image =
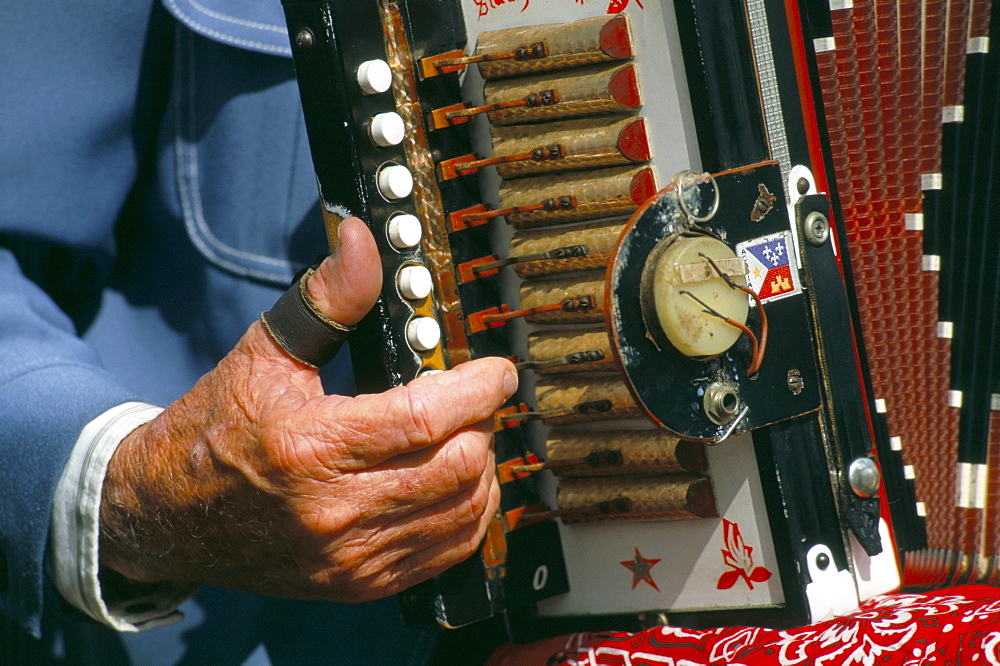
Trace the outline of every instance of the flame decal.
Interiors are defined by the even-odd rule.
[[[618,14],[625,10],[632,0],[610,0],[609,6],[606,14]],[[641,0],[635,0],[640,9],[644,9]]]
[[[723,573],[718,580],[717,589],[723,590],[731,588],[742,578],[751,590],[755,587],[752,583],[760,583],[768,580],[773,573],[761,566],[754,567],[752,554],[753,548],[744,543],[738,524],[727,520],[723,518],[725,548],[721,550],[724,564],[731,569]]]

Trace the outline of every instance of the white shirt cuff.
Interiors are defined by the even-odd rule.
[[[57,486],[52,515],[50,554],[50,569],[56,588],[67,601],[94,619],[120,631],[140,631],[178,621],[184,617],[176,608],[193,593],[197,586],[189,583],[134,584],[116,576],[113,595],[109,589],[102,590],[99,559],[100,505],[103,485],[108,464],[119,443],[135,429],[156,417],[163,409],[148,404],[131,402],[110,409],[87,424],[81,432]]]

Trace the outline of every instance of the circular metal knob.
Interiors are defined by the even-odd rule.
[[[303,27],[296,33],[295,43],[297,47],[305,51],[311,50],[315,44],[315,36],[310,29]]]
[[[866,457],[862,457],[854,460],[850,465],[848,472],[848,479],[851,489],[859,496],[865,498],[872,497],[878,493],[880,485],[880,472],[874,461]]]
[[[357,70],[357,80],[362,90],[366,94],[376,94],[386,92],[391,87],[392,79],[392,73],[390,67],[384,60],[374,59],[362,63]]]

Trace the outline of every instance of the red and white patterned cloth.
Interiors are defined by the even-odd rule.
[[[503,646],[490,658],[489,666],[522,666],[526,664],[581,666],[761,666],[765,665],[796,666],[956,666],[975,665],[1000,666],[1000,589],[986,586],[963,586],[928,594],[891,594],[872,598],[851,614],[792,630],[734,627],[694,631],[662,626],[638,633],[584,633],[558,637],[527,646]]]

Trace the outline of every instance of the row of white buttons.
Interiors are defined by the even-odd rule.
[[[388,200],[398,200],[410,195],[413,187],[413,176],[406,167],[396,164],[391,164],[380,168],[376,179],[379,190]],[[406,265],[397,274],[397,287],[401,295],[408,300],[421,300],[430,295],[433,285],[431,273],[426,267],[419,265]],[[369,124],[369,132],[372,142],[378,147],[390,147],[400,144],[405,136],[405,125],[399,115],[393,112],[374,115]],[[392,245],[398,249],[411,249],[418,245],[422,236],[422,228],[419,219],[410,214],[397,214],[389,220],[387,232]],[[406,329],[406,339],[414,350],[424,352],[433,350],[440,342],[441,335],[440,326],[433,318],[420,316],[409,320]],[[360,65],[357,72],[358,83],[365,94],[385,93],[391,87],[392,75],[390,67],[384,60],[370,60]]]
[[[397,287],[400,294],[408,300],[418,301],[430,296],[433,286],[433,281],[430,271],[422,265],[405,265],[397,275]],[[413,349],[419,352],[431,351],[440,344],[441,336],[440,326],[435,319],[424,316],[418,316],[413,318],[407,323],[406,330],[407,341]]]
[[[385,112],[373,116],[369,122],[369,135],[374,145],[381,147],[390,147],[400,144],[405,137],[405,125],[401,117],[396,112]],[[377,185],[381,193],[386,199],[393,200],[402,199],[411,194],[413,187],[413,176],[406,167],[396,164],[389,164],[380,169],[377,176]],[[390,89],[392,81],[392,73],[388,64],[383,60],[376,59],[363,62],[357,70],[357,81],[363,92],[368,95],[384,93]]]

